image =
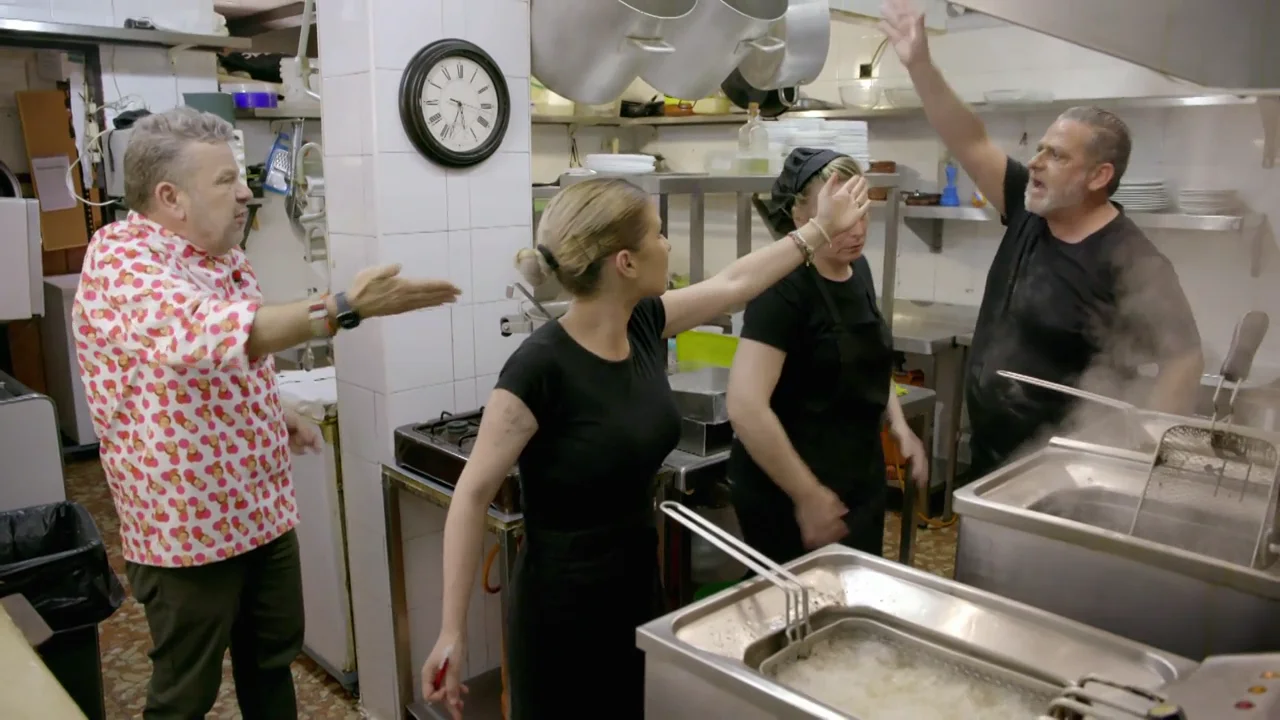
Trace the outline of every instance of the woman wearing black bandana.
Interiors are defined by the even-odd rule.
[[[923,486],[928,473],[923,446],[907,425],[892,385],[893,338],[878,310],[870,267],[862,254],[868,228],[865,218],[815,253],[812,262],[796,269],[748,304],[729,383],[728,408],[736,436],[728,466],[733,501],[746,542],[778,562],[788,562],[810,550],[836,541],[879,556],[882,550],[887,476],[880,434],[886,410],[890,427],[912,467],[914,481]],[[855,161],[834,151],[801,148],[791,152],[764,208],[777,235],[791,232],[814,216],[816,190],[831,178],[845,179],[862,174]]]

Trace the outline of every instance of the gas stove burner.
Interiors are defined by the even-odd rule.
[[[455,486],[476,440],[483,412],[483,408],[475,411],[456,414],[444,412],[436,420],[400,427],[395,430],[395,456],[397,464],[449,487]],[[520,512],[518,471],[513,467],[493,503],[494,507],[505,512]]]

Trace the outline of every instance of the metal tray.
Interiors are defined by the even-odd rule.
[[[823,614],[814,617],[814,626],[823,625],[802,640],[787,645],[761,662],[758,670],[767,677],[774,680],[781,670],[789,666],[804,662],[817,644],[827,640],[843,638],[853,642],[875,641],[896,647],[909,655],[928,658],[935,662],[951,666],[960,674],[977,683],[1008,688],[1028,698],[1032,704],[1046,707],[1062,690],[1062,683],[1028,667],[1017,667],[1012,663],[996,657],[976,646],[960,647],[955,643],[915,627],[909,631],[896,626],[887,618],[869,614],[850,615],[837,613]]]

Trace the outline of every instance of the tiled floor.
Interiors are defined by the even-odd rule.
[[[147,653],[150,647],[149,634],[141,607],[129,596],[122,607],[100,627],[108,720],[124,720],[140,717],[150,671]],[[97,457],[67,463],[67,486],[69,499],[84,505],[92,514],[108,546],[113,568],[127,588],[119,545],[118,522]],[[354,720],[362,717],[357,701],[304,655],[294,663],[294,674],[299,700],[299,717],[307,720]],[[953,573],[956,535],[953,527],[918,532],[915,566],[949,578]],[[224,684],[209,720],[233,720],[241,717],[236,706],[228,661],[224,668]],[[898,517],[890,512],[886,524],[885,556],[897,558]]]

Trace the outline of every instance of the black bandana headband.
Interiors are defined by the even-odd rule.
[[[796,198],[813,177],[831,162],[846,155],[829,149],[796,148],[788,156],[781,171],[772,187],[770,198],[764,203],[767,213],[768,222],[776,233],[781,236],[796,229],[792,211]]]

